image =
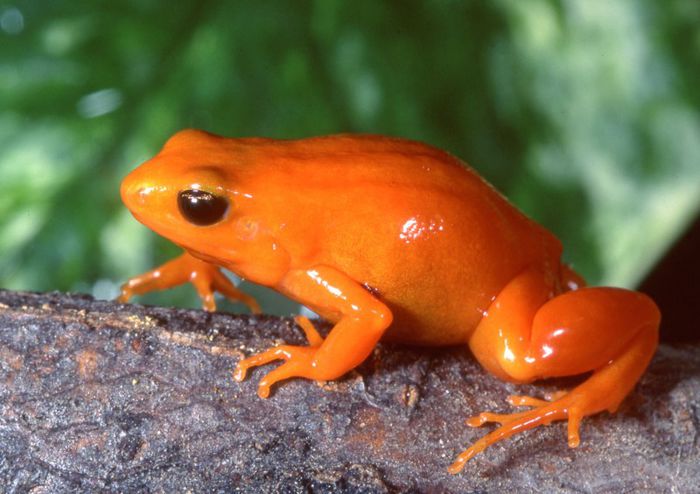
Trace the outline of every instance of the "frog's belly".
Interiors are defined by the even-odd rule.
[[[424,304],[417,304],[407,305],[385,301],[393,313],[393,322],[381,340],[385,341],[424,346],[434,346],[453,345],[467,343],[470,336],[484,315],[481,309],[471,304],[462,304],[458,307],[451,307],[452,304],[443,302],[438,305]]]
[[[496,278],[468,279],[475,274],[462,270],[425,273],[406,272],[393,283],[379,285],[374,295],[389,307],[393,316],[393,322],[383,337],[384,341],[430,346],[437,346],[467,343],[472,333],[481,320],[493,299],[507,283],[508,272]]]
[[[383,273],[383,280],[392,280],[378,285],[376,296],[389,307],[393,315],[393,321],[383,339],[387,341],[429,346],[462,344],[467,342],[495,298],[508,283],[533,261],[522,258],[514,262],[480,264],[474,259],[458,262],[440,261],[424,264],[428,268],[395,270],[393,274]]]

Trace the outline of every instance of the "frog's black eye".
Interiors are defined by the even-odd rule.
[[[186,220],[196,225],[202,226],[211,225],[216,223],[223,219],[229,207],[229,203],[227,199],[202,190],[190,190],[179,191],[177,200],[179,211]]]

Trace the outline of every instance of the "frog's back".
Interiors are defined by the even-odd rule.
[[[466,186],[492,188],[461,161],[446,152],[416,141],[377,135],[338,134],[297,140],[251,139],[239,140],[252,144],[249,151],[255,155],[253,161],[262,162],[270,175],[284,176],[290,174],[299,175],[307,186],[319,185],[325,188],[341,186],[347,190],[355,185],[380,184],[392,186],[396,189],[401,187],[414,188],[426,187],[448,193],[464,194]]]
[[[273,202],[276,195],[290,202],[290,195],[279,192],[294,187],[293,203],[286,207],[295,216],[286,223],[299,225],[293,235],[310,239],[303,246],[313,253],[307,261],[303,251],[294,253],[293,257],[309,264],[322,263],[337,267],[360,283],[372,288],[392,309],[396,322],[386,335],[390,339],[422,344],[441,344],[465,341],[492,300],[509,280],[532,263],[557,263],[561,245],[551,234],[524,216],[476,173],[450,154],[415,141],[367,135],[340,135],[292,141],[257,140],[253,147],[264,156],[264,177],[259,180]]]

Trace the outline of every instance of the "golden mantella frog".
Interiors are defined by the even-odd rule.
[[[449,471],[456,474],[471,457],[501,439],[552,421],[568,419],[568,443],[573,447],[579,444],[579,425],[582,417],[606,410],[614,412],[642,375],[657,347],[660,313],[652,300],[639,292],[616,288],[584,286],[583,280],[560,260],[562,245],[554,235],[522,214],[464,163],[443,151],[415,141],[372,135],[340,135],[294,140],[220,137],[197,130],[184,130],[171,137],[159,154],[130,173],[121,184],[121,197],[136,219],[183,248],[186,253],[156,269],[132,278],[122,288],[121,299],[191,281],[208,310],[215,310],[214,291],[259,310],[254,300],[234,287],[220,271],[223,267],[250,281],[268,286],[312,309],[335,325],[324,339],[306,318],[296,318],[308,338],[309,346],[280,345],[241,361],[233,376],[242,381],[248,369],[277,360],[285,361],[259,381],[258,395],[266,398],[273,383],[294,377],[325,381],[339,378],[365,360],[380,340],[432,346],[466,344],[484,368],[502,379],[522,383],[551,377],[593,372],[582,384],[547,401],[525,396],[509,397],[510,404],[531,407],[528,411],[510,414],[481,413],[467,422],[473,426],[495,421],[502,425],[457,456]]]

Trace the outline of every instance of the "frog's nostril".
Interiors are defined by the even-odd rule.
[[[130,208],[134,206],[143,205],[147,198],[149,191],[153,188],[143,182],[134,176],[133,172],[122,181],[120,192],[123,202]]]
[[[151,192],[153,191],[153,187],[141,184],[136,184],[125,187],[122,187],[121,195],[124,202],[128,207],[145,205]]]

